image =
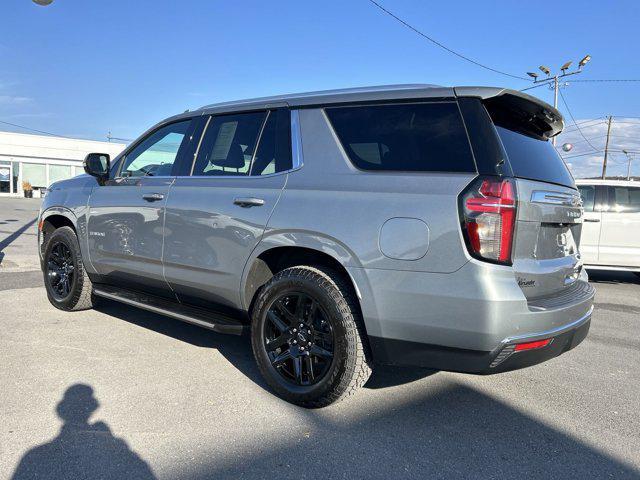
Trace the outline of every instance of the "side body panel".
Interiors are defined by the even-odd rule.
[[[167,205],[165,232],[165,245],[163,257],[165,278],[182,301],[197,305],[209,306],[213,303],[223,307],[240,308],[241,275],[247,260],[261,238],[270,216],[286,183],[287,173],[261,177],[178,177],[171,188]],[[264,200],[264,205],[247,207],[237,205],[234,201],[246,197]]]
[[[587,265],[599,264],[599,248],[602,223],[602,209],[606,200],[606,187],[598,185],[590,185],[582,183],[578,186],[583,202],[584,213],[582,231],[580,241],[579,248],[583,263]]]
[[[91,194],[87,219],[87,230],[89,259],[97,277],[97,281],[149,292],[157,295],[173,297],[163,277],[162,260],[165,203],[173,177],[119,178],[103,186],[96,186]],[[159,200],[148,200],[143,197],[149,195],[157,195]]]
[[[44,220],[51,215],[59,215],[65,217],[73,224],[77,234],[81,252],[84,259],[89,259],[87,240],[86,215],[88,208],[88,200],[93,189],[98,185],[96,179],[88,175],[81,175],[76,177],[53,184],[42,202],[41,209],[40,220]],[[93,269],[88,261],[85,267],[89,273],[93,273]],[[38,230],[38,244],[42,245],[42,234]],[[41,248],[38,253],[42,255]]]
[[[601,214],[601,228],[598,264],[622,267],[640,267],[640,212],[635,207],[628,210],[628,205],[618,204],[616,190],[621,190],[625,192],[640,192],[640,187],[614,186],[607,186],[608,202]]]
[[[383,278],[402,276],[402,272],[431,272],[445,275],[457,271],[469,261],[461,234],[457,209],[457,196],[473,178],[474,174],[370,172],[356,170],[349,162],[321,109],[306,109],[299,112],[302,134],[302,149],[305,163],[302,169],[290,173],[286,187],[266,229],[263,239],[253,257],[271,246],[304,246],[328,253],[347,268],[361,296],[361,303],[368,332],[379,332],[384,328],[379,322],[388,320],[378,314],[378,310],[387,299],[375,298],[368,285],[368,271],[378,274]],[[390,219],[411,219],[410,222],[394,221],[389,228],[401,228],[384,232],[383,239],[395,238],[404,243],[404,249],[393,258],[394,252],[382,253],[380,246],[381,231]],[[427,314],[422,305],[414,309],[408,303],[403,310],[409,318],[418,319]],[[417,235],[404,241],[397,232]],[[244,299],[245,309],[251,299]],[[421,289],[422,285],[414,285],[413,289]]]

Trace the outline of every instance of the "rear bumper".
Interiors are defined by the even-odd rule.
[[[375,363],[419,366],[436,369],[484,374],[500,372],[535,364],[557,356],[580,343],[588,331],[595,291],[583,270],[574,285],[556,295],[528,301],[516,280],[513,269],[471,261],[458,271],[449,274],[365,269],[349,269],[350,273],[358,285],[363,315]],[[514,344],[554,338],[548,345],[535,350],[512,352]]]
[[[494,350],[488,352],[432,345],[402,340],[386,339],[378,337],[368,337],[377,362],[387,364],[426,367],[441,370],[485,375],[504,372],[531,366],[554,358],[576,347],[586,338],[589,330],[593,306],[586,315],[562,327],[550,331],[538,332],[533,334],[507,338]],[[515,351],[515,345],[545,339],[551,339],[550,343],[544,347],[531,350]]]

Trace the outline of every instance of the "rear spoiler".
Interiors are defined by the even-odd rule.
[[[539,139],[546,140],[559,134],[564,129],[564,120],[562,115],[557,109],[535,97],[515,90],[491,87],[455,87],[454,90],[457,97],[473,97],[481,99],[495,124],[508,128]]]

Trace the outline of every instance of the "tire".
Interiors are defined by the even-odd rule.
[[[259,291],[252,314],[251,334],[253,351],[260,371],[268,384],[278,396],[289,402],[308,408],[320,408],[331,404],[357,391],[368,379],[371,373],[368,351],[357,300],[340,276],[329,269],[306,266],[296,266],[280,271]],[[302,324],[306,326],[295,333]],[[274,345],[281,345],[273,351]],[[327,353],[333,354],[329,360]]]
[[[92,284],[85,270],[76,234],[72,228],[65,226],[55,230],[47,241],[44,253],[43,271],[45,286],[50,303],[58,309],[66,311],[76,311],[90,309],[95,305]],[[64,273],[68,279],[68,288],[60,287],[60,279]],[[62,265],[58,264],[61,257],[65,260]]]

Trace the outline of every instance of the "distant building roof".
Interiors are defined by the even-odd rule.
[[[71,138],[51,136],[26,134],[0,131],[0,157],[22,157],[65,160],[83,160],[87,153],[96,152],[109,154],[113,157],[118,154],[125,148],[125,144]]]

